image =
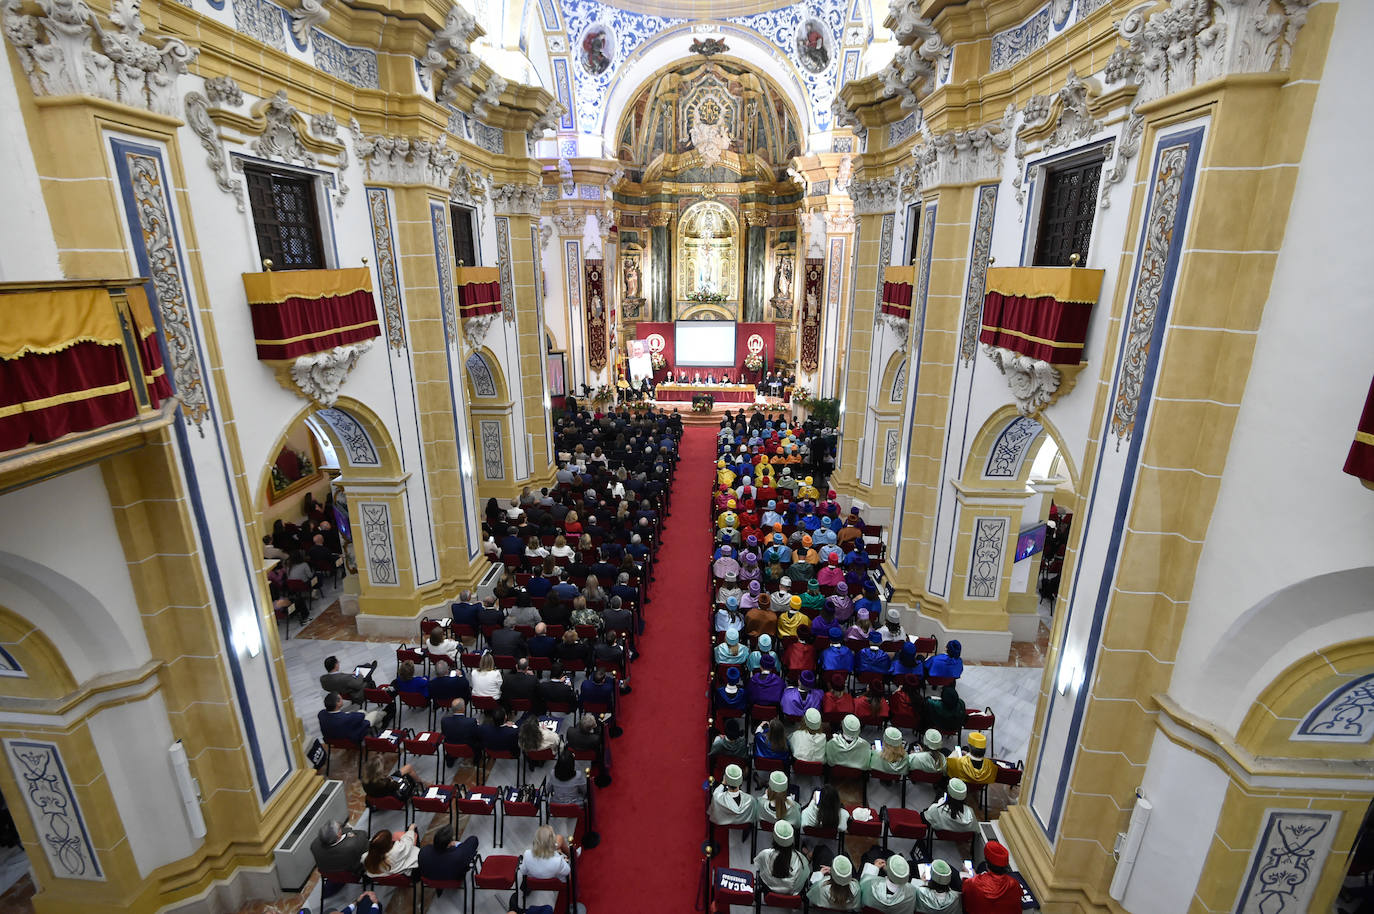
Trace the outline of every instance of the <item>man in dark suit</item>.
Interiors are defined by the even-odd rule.
[[[545,604],[540,611],[541,618],[548,626],[557,625],[566,626],[570,624],[571,608],[568,602],[557,598],[551,595],[547,599]]]
[[[477,852],[478,840],[477,836],[470,836],[455,845],[452,826],[443,825],[436,831],[432,843],[421,848],[419,852],[418,864],[420,877],[438,880],[463,882]],[[437,894],[442,894],[443,890],[439,889]]]
[[[493,632],[488,640],[488,646],[494,655],[522,657],[526,657],[528,652],[523,635],[519,632],[512,628],[499,628]]]
[[[481,604],[474,601],[470,591],[463,591],[460,595],[459,601],[452,605],[451,612],[453,621],[459,624],[476,626]]]
[[[555,581],[551,577],[547,577],[540,575],[532,577],[526,585],[526,593],[533,598],[545,597],[550,591],[554,585]]]
[[[558,641],[547,633],[547,625],[541,621],[535,625],[535,635],[527,640],[527,648],[530,657],[553,657]]]
[[[488,722],[482,724],[480,728],[481,744],[485,750],[505,750],[514,751],[518,750],[518,730],[513,722],[508,722],[505,711],[497,707],[491,714]]]
[[[375,709],[366,713],[357,711],[349,712],[343,710],[343,700],[339,693],[331,692],[326,696],[324,709],[319,712],[318,717],[322,737],[327,740],[332,739],[340,739],[360,741],[372,730],[383,726],[392,714],[392,709]]]
[[[320,532],[313,536],[311,545],[307,551],[307,559],[314,565],[333,564],[337,556],[334,552],[329,549],[325,542],[325,537]]]
[[[321,873],[348,873],[357,874],[361,872],[363,855],[368,849],[369,837],[365,832],[353,829],[342,822],[331,820],[321,827],[310,848],[317,867]],[[326,880],[323,895],[330,895],[347,883],[333,883]]]
[[[482,747],[480,725],[477,720],[466,715],[466,704],[463,698],[456,698],[450,705],[451,712],[440,719],[440,729],[445,743],[469,746],[479,757]],[[451,766],[456,763],[456,757],[447,757],[447,764]]]
[[[551,704],[568,705],[576,705],[576,694],[572,688],[571,677],[566,675],[560,662],[556,661],[552,664],[550,679],[537,682],[537,695],[542,707],[547,707]]]
[[[432,704],[437,707],[448,705],[456,698],[468,699],[471,694],[470,682],[460,671],[451,671],[448,662],[440,661],[434,665],[434,672],[428,681],[428,693]]]
[[[337,692],[347,700],[360,705],[364,699],[364,689],[368,686],[366,678],[340,671],[340,662],[337,656],[331,655],[324,662],[326,673],[320,677],[321,688],[328,692]],[[375,673],[377,662],[373,661],[372,668]]]
[[[601,558],[589,567],[589,573],[596,576],[603,585],[615,580],[616,566],[610,563],[606,557],[606,550],[604,547],[600,550],[601,554]]]
[[[570,601],[576,598],[580,593],[579,589],[568,580],[568,575],[565,569],[559,571],[559,583],[553,587],[550,593],[551,597],[555,596],[564,601]]]
[[[509,707],[511,699],[527,699],[533,702],[536,698],[538,681],[536,677],[529,672],[529,660],[522,656],[517,662],[515,669],[503,673],[502,678],[501,700]]]
[[[631,610],[624,608],[622,599],[618,596],[611,596],[607,606],[602,615],[607,631],[629,634],[634,624],[634,615]]]
[[[518,527],[510,526],[506,529],[506,535],[500,542],[501,553],[503,557],[510,556],[522,557],[525,549],[524,541],[520,537]]]
[[[614,579],[616,583],[609,588],[611,596],[621,597],[622,603],[638,602],[639,593],[638,588],[629,584],[629,573],[621,573]]]
[[[504,624],[505,611],[499,604],[495,595],[488,595],[483,600],[477,616],[478,625],[484,628],[490,626],[500,627]]]

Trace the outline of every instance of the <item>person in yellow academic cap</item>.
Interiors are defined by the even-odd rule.
[[[803,483],[797,490],[797,497],[802,499],[819,500],[819,492],[813,484],[813,477],[808,476],[804,478]]]
[[[717,479],[718,483],[726,486],[732,486],[737,475],[730,469],[724,459],[717,460]]]

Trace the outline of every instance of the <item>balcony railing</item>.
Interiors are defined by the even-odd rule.
[[[149,422],[160,422],[172,412],[163,405],[173,394],[163,366],[158,335],[141,279],[81,280],[29,283],[0,283],[0,465],[6,483],[18,460],[50,456],[53,447],[71,445],[98,433],[132,429],[141,434]]]

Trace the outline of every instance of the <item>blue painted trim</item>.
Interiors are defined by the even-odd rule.
[[[1336,819],[1337,813],[1331,811],[1294,809],[1272,811],[1267,815],[1264,828],[1254,846],[1252,863],[1244,883],[1238,895],[1235,910],[1240,911],[1249,907],[1256,880],[1266,867],[1275,865],[1276,861],[1268,859],[1268,855],[1261,853],[1269,844],[1276,829],[1281,827],[1281,818],[1321,820],[1324,828]],[[1305,877],[1295,883],[1281,881],[1280,886],[1296,890],[1315,876],[1320,879],[1321,871],[1320,866],[1315,874],[1308,869],[1297,870]],[[1259,908],[1265,909],[1263,894],[1262,890]],[[1286,875],[1293,874],[1293,868],[1285,866]],[[1280,839],[1286,847],[1288,842],[1281,834]],[[1284,903],[1275,914],[1283,914]],[[1315,834],[1309,841],[1317,839]],[[1270,887],[1273,892],[1277,887]]]
[[[87,850],[87,854],[98,877],[102,880],[106,878],[88,830],[76,796],[62,758],[60,747],[55,743],[35,740],[11,739],[4,742],[13,749],[28,748],[47,751],[50,759],[56,766],[67,795],[72,801],[71,813],[75,818]],[[14,772],[17,781],[23,777],[18,772]]]
[[[419,477],[427,512],[430,505],[427,483],[423,442],[418,417],[420,412],[415,390],[413,363],[409,374],[415,431],[420,468]],[[401,421],[395,375],[389,343],[386,362],[392,393],[392,403],[398,431],[398,459],[405,470],[405,453],[400,440]],[[390,206],[390,191],[385,188],[364,185],[364,198],[368,198],[375,191],[381,192],[386,218],[388,234],[392,239],[393,271],[399,271],[395,262],[397,246]],[[398,272],[395,273],[398,316],[406,333],[405,358],[410,359],[409,336],[404,301],[404,291],[400,284]],[[416,575],[416,586],[432,583],[437,580],[440,563],[433,534],[432,514],[427,514],[425,521],[430,530],[430,547],[436,575],[423,581]],[[412,545],[413,569],[418,567],[418,550],[411,536]],[[381,261],[374,234],[373,242],[375,263],[380,265]]]
[[[205,564],[236,695],[245,725],[244,729],[254,764],[260,796],[265,803],[293,772],[294,766],[271,665],[267,663],[267,676],[273,709],[285,751],[287,771],[276,783],[269,783],[239,658],[232,648],[233,639],[224,589],[202,498],[184,421],[172,423],[178,442],[179,454],[187,480],[188,495],[201,541]],[[157,161],[166,205],[171,243],[176,246],[188,311],[195,314],[189,280],[185,272],[185,257],[176,223],[177,218],[161,150],[112,137],[111,143],[135,256],[140,275],[152,276],[147,248],[141,237],[136,202],[133,197],[127,155],[131,153],[151,157]],[[222,472],[229,464],[209,371],[203,356],[204,346],[198,320],[193,318],[191,324],[206,389],[206,400],[209,411],[206,421],[211,427],[220,455]],[[145,286],[159,334],[158,338],[164,364],[169,364],[156,290],[151,280]],[[235,524],[242,557],[247,555],[242,522]],[[234,504],[232,479],[224,472],[224,480],[230,500]],[[262,614],[254,612],[260,628]]]
[[[942,485],[939,490],[935,518],[935,532],[931,545],[932,553],[931,568],[927,578],[927,590],[934,595],[947,598],[947,582],[950,576],[949,571],[952,566],[954,546],[951,542],[950,553],[944,573],[940,575],[939,590],[935,589],[935,571],[934,552],[939,535],[939,525],[948,486]],[[967,373],[966,395],[963,413],[963,425],[959,436],[960,450],[956,464],[960,477],[966,456],[967,436],[973,379],[979,362],[976,355]],[[970,273],[966,278],[966,287],[972,279],[972,267],[977,239],[977,229],[978,201],[985,187],[991,186],[993,190],[993,223],[995,227],[998,185],[993,184],[976,186],[974,193],[974,215],[969,252]],[[944,449],[947,467],[952,433],[952,426],[948,421]],[[956,363],[954,374],[954,383],[957,387],[961,373]],[[951,531],[951,536],[957,535],[955,531]]]
[[[1125,471],[1117,497],[1112,529],[1084,656],[1083,683],[1091,683],[1098,658],[1102,629],[1116,571],[1140,453],[1143,447],[1153,389],[1172,302],[1172,293],[1185,237],[1204,129],[1196,127],[1163,137],[1157,143],[1147,198],[1148,204],[1140,232],[1130,298],[1126,310],[1109,402],[1114,402],[1120,385],[1120,367],[1129,336],[1129,319],[1134,307],[1140,279],[1141,257],[1150,227],[1160,164],[1164,152],[1184,145],[1190,148],[1156,314],[1149,358],[1143,376],[1135,424],[1125,462]],[[1056,839],[1090,689],[1078,688],[1046,834],[1052,842]],[[1102,464],[1111,432],[1110,410],[1102,432],[1088,509],[1080,542],[1086,542],[1094,515]],[[1042,731],[1049,733],[1055,702],[1050,701]],[[1076,574],[1069,603],[1071,614],[1081,577]],[[1037,784],[1046,744],[1042,740],[1037,760]],[[1062,629],[1066,639],[1070,629],[1071,615]]]
[[[1341,742],[1364,742],[1370,738],[1363,735],[1346,739],[1338,735],[1314,733],[1310,729],[1318,717],[1332,704],[1336,702],[1338,698],[1374,679],[1374,674],[1369,674],[1343,684],[1331,693],[1305,717],[1297,732],[1301,736],[1311,736],[1320,738],[1324,741]]]
[[[1007,422],[990,449],[981,475],[987,479],[1017,479],[1031,445],[1040,439],[1044,431],[1043,425],[1034,419],[1019,415]],[[994,475],[991,471],[992,460],[1003,443],[1008,433],[1014,428],[1023,427],[1027,423],[1035,425],[1039,431],[1029,437],[1024,439],[1020,447],[1011,473],[1006,475]]]
[[[212,8],[217,11],[221,11],[225,8],[227,0],[206,0]]]
[[[923,249],[921,269],[923,277],[920,283],[922,294],[918,313],[920,324],[914,349],[908,356],[908,371],[911,375],[907,408],[908,412],[904,448],[899,458],[904,464],[909,463],[911,442],[914,438],[914,418],[919,391],[919,380],[926,319],[926,306],[928,298],[928,283],[934,244],[933,235],[929,235],[929,245],[923,239],[920,244]],[[897,502],[902,507],[895,515],[891,547],[893,568],[900,566],[901,537],[905,514],[909,480],[905,464],[902,468],[901,492]],[[937,204],[931,203],[922,214],[918,223],[918,230],[934,233]]]
[[[446,314],[455,313],[451,289],[447,287],[442,258],[449,254],[449,213],[445,205],[437,202],[430,202],[430,223],[435,246],[437,279],[444,312],[441,316],[441,322],[444,327],[448,386],[450,391],[457,455],[457,472],[459,477],[461,502],[464,516],[464,530],[469,562],[480,553],[480,546],[473,543],[469,525],[471,517],[468,507],[467,484],[463,474],[462,463],[464,436],[458,417],[460,408],[454,384],[454,373],[453,350],[455,342],[450,336]],[[436,213],[442,214],[446,237],[441,237],[434,218]]]
[[[27,676],[21,665],[17,661],[9,652],[0,646],[0,658],[3,662],[4,666],[0,668],[0,676]]]
[[[284,25],[287,36],[292,43],[299,51],[304,52],[309,50],[310,44],[308,35],[306,42],[302,43],[296,39],[295,32],[292,28],[292,18],[287,10],[282,9],[281,13],[284,21]]]

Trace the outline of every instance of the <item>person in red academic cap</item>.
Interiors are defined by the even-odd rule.
[[[1022,910],[1021,903],[1022,891],[1020,882],[1009,873],[1009,854],[1003,844],[989,841],[984,848],[986,869],[962,882],[963,909],[966,914],[1018,914]]]

